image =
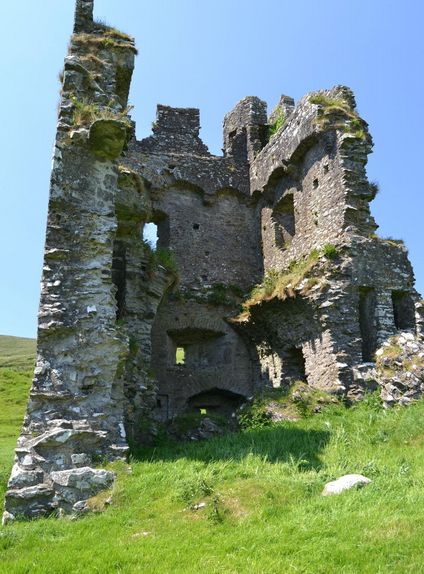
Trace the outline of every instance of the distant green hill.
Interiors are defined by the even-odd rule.
[[[0,367],[9,367],[17,369],[31,369],[34,367],[36,351],[36,339],[22,338],[10,336],[0,336]]]

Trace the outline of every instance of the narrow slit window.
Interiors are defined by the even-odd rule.
[[[177,347],[176,350],[175,360],[177,365],[185,365],[185,358],[186,360],[185,353],[185,348],[183,347]]]
[[[116,313],[116,319],[119,320],[124,316],[125,308],[126,284],[126,251],[125,244],[121,241],[115,240],[113,248],[112,276],[112,280],[116,288],[115,295],[117,308]]]
[[[375,316],[376,304],[376,297],[374,288],[362,287],[359,290],[359,319],[362,342],[362,357],[363,361],[368,362],[374,361],[374,356],[377,346],[377,337]]]

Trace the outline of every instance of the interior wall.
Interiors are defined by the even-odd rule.
[[[166,402],[167,414],[162,408],[157,410],[157,417],[163,418],[184,412],[189,408],[188,402],[190,398],[200,393],[214,389],[236,393],[246,398],[252,395],[254,390],[254,367],[247,347],[242,339],[222,317],[222,309],[190,301],[176,300],[171,297],[164,301],[159,308],[153,325],[152,336],[152,368],[157,379],[160,394],[167,397]],[[185,351],[185,364],[181,365],[176,364],[176,347],[183,347]]]

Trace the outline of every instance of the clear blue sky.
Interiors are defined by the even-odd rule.
[[[416,273],[418,290],[424,292],[424,262],[422,247],[424,234],[422,182],[423,140],[423,47],[424,2],[419,0],[262,0],[96,0],[94,15],[135,36],[139,50],[131,96],[139,138],[148,135],[157,104],[200,107],[201,111],[202,136],[212,152],[220,154],[222,117],[245,95],[257,95],[273,107],[282,92],[298,100],[305,92],[344,83],[355,90],[359,111],[368,122],[375,141],[375,151],[370,158],[368,169],[370,179],[379,181],[381,192],[371,207],[383,234],[406,240]],[[1,280],[0,285],[0,334],[35,337],[52,147],[54,140],[59,87],[58,79],[72,27],[74,0],[17,0],[1,3],[1,118],[0,156],[2,161],[0,223]]]

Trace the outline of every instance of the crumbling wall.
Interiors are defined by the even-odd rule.
[[[143,229],[145,222],[150,220],[152,212],[152,205],[146,184],[137,174],[121,165],[116,198],[116,209],[118,225],[114,243],[114,252],[112,276],[116,285],[117,313],[117,321],[121,329],[128,336],[128,351],[123,374],[124,386],[124,421],[127,438],[132,443],[148,442],[157,431],[153,414],[157,400],[157,383],[151,368],[151,331],[157,309],[166,293],[176,280],[175,272],[161,263],[151,248],[143,239]]]
[[[371,148],[371,141],[365,122],[356,116],[354,96],[347,88],[339,87],[330,90],[308,95],[302,99],[279,130],[257,156],[251,167],[251,191],[260,190],[263,198],[261,211],[263,252],[265,269],[287,267],[291,261],[308,255],[313,249],[343,241],[342,235],[347,232],[356,233],[367,236],[375,231],[376,226],[370,214],[368,202],[374,197],[364,171],[368,155]],[[350,124],[353,120],[352,115],[360,127],[352,129]]]
[[[16,458],[6,497],[4,521],[22,515],[33,517],[53,510],[66,511],[83,507],[87,498],[113,482],[113,473],[91,467],[99,457],[111,459],[124,456],[127,451],[123,422],[123,384],[121,367],[126,344],[116,324],[115,288],[112,281],[113,244],[117,225],[115,213],[115,195],[118,178],[117,159],[123,150],[131,126],[125,111],[129,85],[117,84],[122,72],[131,77],[135,50],[133,40],[92,22],[92,1],[77,2],[75,31],[65,63],[62,94],[51,182],[38,331],[37,362],[26,416],[16,451]]]

